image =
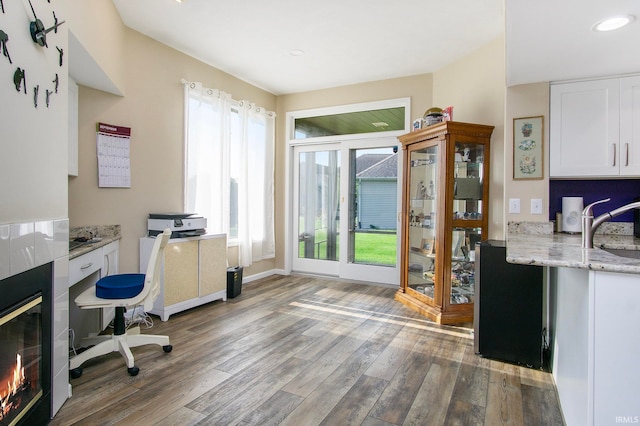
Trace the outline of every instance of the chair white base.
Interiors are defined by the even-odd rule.
[[[86,361],[95,357],[115,352],[120,352],[125,359],[128,368],[134,368],[134,358],[130,348],[136,347],[149,344],[155,344],[164,347],[170,345],[169,337],[164,335],[148,335],[140,334],[140,327],[134,327],[119,335],[103,335],[82,339],[82,345],[95,345],[70,359],[69,366],[69,370],[73,370],[79,367]]]

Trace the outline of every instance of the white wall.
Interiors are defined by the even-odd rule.
[[[440,107],[453,106],[453,120],[495,126],[491,139],[490,185],[489,190],[489,238],[504,238],[504,222],[503,207],[505,176],[505,164],[511,163],[505,155],[505,130],[504,125],[505,103],[505,79],[504,38],[500,37],[481,48],[434,73],[433,90],[433,104]]]
[[[32,41],[28,29],[32,18],[30,9],[22,2],[8,2],[4,1],[5,13],[0,14],[0,28],[9,35],[7,45],[13,64],[5,56],[0,55],[0,212],[0,223],[24,222],[32,220],[67,218],[67,61],[68,57],[63,57],[63,64],[60,68],[57,46],[67,51],[68,40],[67,35],[68,27],[61,26],[57,34],[50,32],[47,36],[49,48],[41,47]],[[56,3],[38,2],[33,6],[44,21],[50,17],[54,4],[57,17],[63,21],[66,11]],[[19,67],[26,72],[27,94],[17,91],[12,83],[14,72]],[[56,72],[59,76],[58,93],[51,95],[49,109],[45,103],[45,90],[54,90],[53,82]],[[40,85],[38,109],[34,107],[34,85]]]

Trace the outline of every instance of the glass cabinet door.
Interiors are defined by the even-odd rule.
[[[437,198],[439,158],[439,148],[437,145],[422,149],[409,151],[409,216],[408,237],[409,251],[407,281],[407,288],[410,288],[432,300],[436,297],[435,292],[439,291],[434,286],[436,270],[435,253]]]
[[[479,144],[461,143],[456,143],[455,147],[454,176],[454,188],[453,201],[454,221],[459,220],[478,220],[482,218],[483,186],[483,178],[484,146]]]
[[[482,228],[454,228],[452,232],[451,280],[450,297],[450,305],[469,303],[473,303],[475,294],[475,245],[480,243],[482,236]]]
[[[454,166],[453,222],[451,244],[451,263],[450,304],[474,303],[475,244],[481,241],[483,233],[482,225],[483,205],[484,153],[484,145],[473,143],[455,143]]]

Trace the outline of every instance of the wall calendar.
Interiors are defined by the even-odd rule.
[[[108,187],[131,188],[130,154],[130,142],[131,128],[101,123],[97,123],[96,127],[97,135],[98,179],[98,187]]]

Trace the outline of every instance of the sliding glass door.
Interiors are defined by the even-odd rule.
[[[339,248],[339,232],[340,218],[339,205],[340,183],[340,151],[336,149],[317,149],[317,147],[300,147],[295,149],[295,164],[296,188],[294,192],[296,211],[294,216],[296,220],[296,238],[294,254],[294,269],[304,272],[334,275],[338,274]]]
[[[293,202],[294,232],[292,269],[298,272],[329,275],[356,280],[398,284],[397,254],[398,242],[397,234],[399,165],[398,155],[390,145],[394,139],[381,140],[361,140],[317,145],[297,146],[293,149],[294,163]]]

